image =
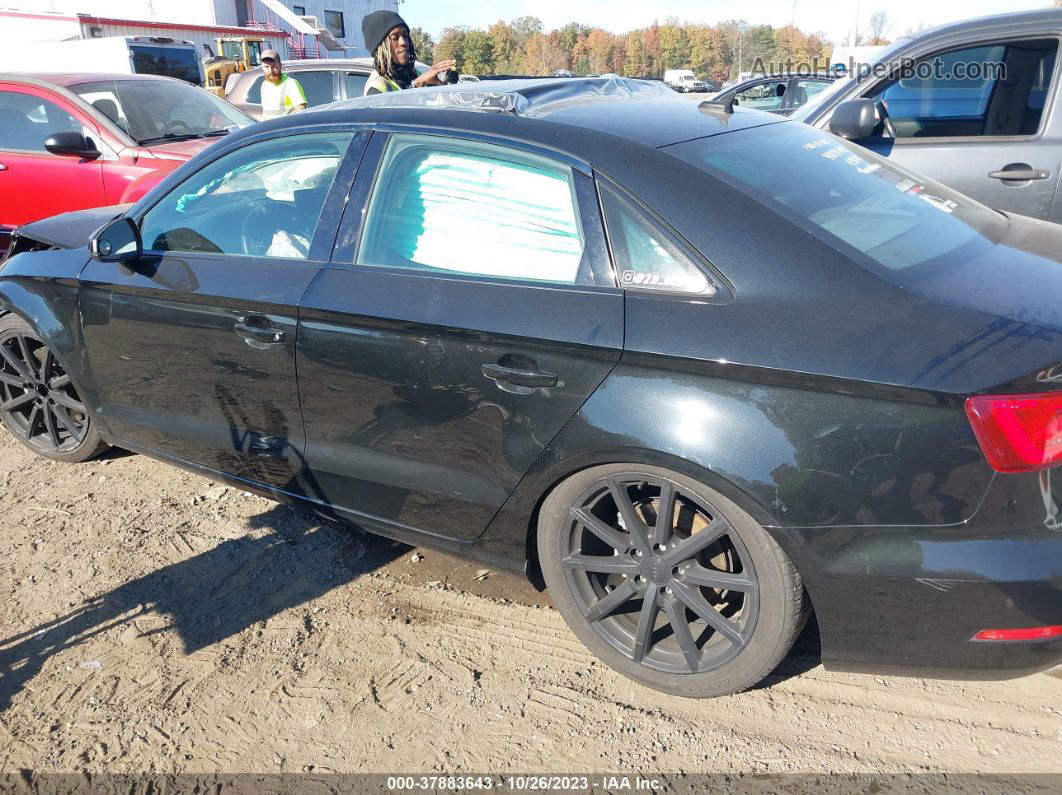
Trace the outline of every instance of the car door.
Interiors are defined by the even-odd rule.
[[[1057,38],[1008,38],[935,53],[920,59],[908,76],[881,83],[864,95],[883,103],[896,134],[895,138],[878,136],[862,142],[873,150],[940,181],[996,209],[1049,219],[1062,156],[1062,118],[1049,112],[1057,105]]]
[[[365,138],[350,130],[333,130],[263,138],[235,145],[180,182],[137,217],[146,253],[134,263],[90,262],[82,272],[80,298],[85,344],[101,418],[123,445],[157,451],[194,464],[281,489],[298,491],[297,477],[302,467],[303,433],[295,376],[297,304],[330,250],[340,209]]]
[[[465,139],[455,134],[376,133],[358,176],[331,264],[321,271],[301,303],[298,350],[300,392],[307,433],[306,461],[324,501],[386,528],[412,528],[451,538],[470,539],[479,535],[538,455],[606,376],[620,356],[623,338],[623,298],[612,277],[591,176],[586,166],[508,143]]]
[[[105,205],[102,159],[52,154],[45,147],[45,140],[54,133],[79,132],[99,146],[99,131],[93,123],[59,97],[35,86],[0,82],[0,226],[12,227],[68,211]]]

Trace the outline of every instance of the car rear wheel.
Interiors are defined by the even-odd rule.
[[[802,583],[796,569],[773,540],[746,512],[721,494],[682,475],[658,468],[633,465],[611,465],[584,470],[558,486],[546,500],[540,513],[538,543],[541,569],[554,603],[575,634],[605,663],[640,683],[668,693],[690,697],[713,697],[748,689],[769,674],[790,650],[809,612]]]
[[[106,448],[88,411],[82,401],[80,393],[50,348],[37,336],[26,322],[13,314],[0,319],[0,420],[16,438],[36,453],[50,459],[70,463],[77,463],[93,457]]]

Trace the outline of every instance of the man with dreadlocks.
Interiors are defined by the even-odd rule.
[[[416,53],[406,24],[400,15],[391,11],[381,10],[368,15],[362,19],[362,29],[366,47],[373,56],[375,70],[365,84],[365,94],[369,95],[429,85],[444,85],[437,75],[455,66],[455,60],[442,61],[433,65],[423,72],[418,72],[416,68]]]

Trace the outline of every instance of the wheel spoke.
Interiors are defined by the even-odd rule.
[[[25,381],[23,378],[11,375],[0,371],[0,382],[12,386],[23,388]],[[0,352],[2,352],[3,348],[0,348]]]
[[[58,449],[60,445],[60,441],[58,435],[55,420],[51,411],[46,409],[44,412],[44,421],[49,438],[54,448]]]
[[[659,595],[659,588],[651,585],[644,593],[643,602],[639,617],[639,620],[633,653],[634,662],[641,662],[652,646],[652,635],[655,628],[656,619],[659,609],[658,603]]]
[[[579,554],[572,554],[562,560],[562,565],[568,569],[583,570],[598,573],[625,573],[634,576],[640,572],[639,565],[626,556],[617,555],[609,556],[591,556]]]
[[[47,371],[52,358],[52,355],[49,349],[45,348],[45,355],[39,369],[39,381],[44,384],[47,384]]]
[[[35,428],[40,415],[40,407],[36,405],[32,409],[27,422],[26,439],[33,439]]]
[[[671,585],[674,594],[714,629],[724,636],[734,645],[740,645],[744,642],[744,638],[740,631],[727,619],[718,612],[700,593],[696,592],[684,585],[676,582]]]
[[[587,610],[584,615],[588,622],[595,622],[609,615],[633,596],[636,591],[633,581],[627,580],[606,595],[596,600]]]
[[[676,491],[672,483],[665,481],[661,488],[653,536],[653,544],[658,545],[666,544],[672,533],[674,520],[674,512],[676,497]]]
[[[49,408],[50,412],[59,423],[71,436],[75,441],[80,443],[83,437],[83,431],[79,430],[72,421],[67,418],[64,411],[58,410],[55,406]]]
[[[572,518],[600,539],[618,551],[625,552],[630,548],[629,537],[607,525],[602,521],[584,510],[573,508],[570,512]]]
[[[67,393],[59,391],[52,391],[49,395],[54,402],[72,411],[87,413],[84,404],[69,396]]]
[[[0,404],[0,411],[7,412],[12,411],[34,400],[36,395],[33,391],[28,391],[18,397],[13,398],[2,404]]]
[[[35,376],[36,372],[32,355],[30,352],[28,342],[25,335],[18,335],[17,338],[26,371],[30,374],[31,379]]]
[[[700,667],[700,652],[690,631],[685,612],[685,606],[673,599],[665,600],[665,609],[671,626],[691,672],[696,674]]]
[[[58,376],[48,385],[50,389],[57,390],[61,389],[71,384],[71,378],[65,373]]]
[[[25,382],[32,381],[32,377],[24,364],[17,358],[4,346],[0,344],[0,355],[17,373],[21,380],[14,384],[20,386]]]
[[[607,482],[610,493],[623,520],[623,524],[630,534],[635,546],[648,556],[652,551],[648,538],[648,529],[637,513],[624,484],[614,478],[608,478]]]
[[[673,547],[663,558],[665,563],[670,566],[674,566],[683,561],[691,558],[731,531],[731,526],[725,519],[717,518],[708,525]]]
[[[748,592],[756,589],[756,580],[749,574],[717,571],[698,564],[694,564],[684,568],[684,582],[698,586],[744,592]]]

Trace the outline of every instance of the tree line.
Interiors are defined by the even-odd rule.
[[[660,77],[666,69],[691,68],[699,78],[728,80],[760,63],[814,64],[815,59],[824,70],[832,47],[822,33],[805,33],[792,26],[751,25],[741,20],[731,20],[715,26],[679,23],[675,18],[620,35],[574,22],[546,33],[539,18],[527,16],[508,22],[500,20],[486,29],[458,26],[445,28],[437,41],[420,27],[411,31],[418,57],[425,62],[454,58],[461,73],[547,75],[563,69],[578,75],[612,73],[625,76]]]

